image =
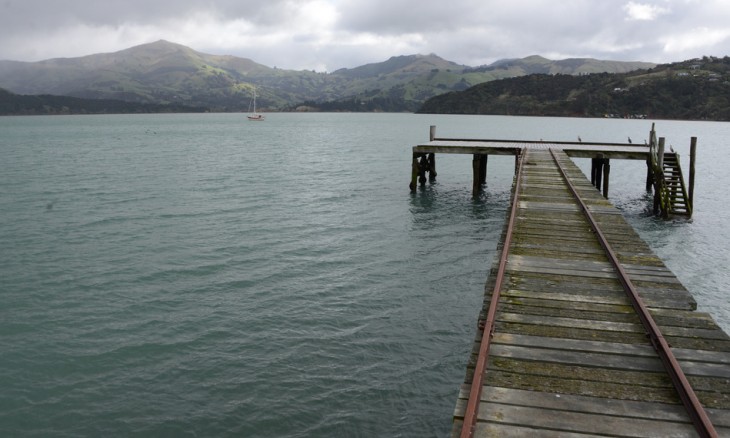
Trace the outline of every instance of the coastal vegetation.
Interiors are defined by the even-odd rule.
[[[417,112],[422,113],[459,114],[490,114],[540,116],[612,117],[711,120],[730,121],[730,57],[720,58],[710,57],[663,65],[626,73],[601,73],[586,75],[548,74],[536,74],[480,84],[463,91],[447,93],[428,99]]]
[[[140,113],[168,113],[203,112],[206,108],[198,107],[191,107],[175,104],[162,104],[127,102],[122,100],[104,99],[86,99],[66,96],[44,95],[19,95],[0,88],[0,115],[58,115],[81,114],[117,114]]]

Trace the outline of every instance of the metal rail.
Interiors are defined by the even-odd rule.
[[[600,243],[617,272],[619,279],[642,323],[652,344],[672,381],[700,437],[718,437],[717,433],[663,336],[637,291],[587,206],[578,193],[552,149],[550,153],[567,185],[580,206],[583,213],[589,222]],[[482,335],[481,342],[470,390],[460,437],[469,438],[473,436],[476,426],[479,406],[491,341],[494,331],[495,317],[507,263],[518,206],[521,189],[521,182],[524,165],[525,149],[521,150],[510,214],[494,287]]]
[[[701,437],[718,437],[717,433],[714,427],[698,399],[684,373],[661,332],[630,279],[592,214],[567,175],[552,149],[549,150],[567,185],[583,211],[599,241],[617,272],[620,281],[641,321],[654,348],[657,352],[679,395],[697,431]]]
[[[475,429],[486,367],[491,341],[493,336],[495,317],[500,295],[501,286],[503,281],[512,238],[513,230],[519,203],[519,196],[521,189],[521,180],[524,164],[525,149],[521,149],[519,163],[515,183],[515,188],[508,225],[499,263],[495,285],[492,294],[489,308],[484,326],[481,342],[471,386],[461,433],[461,438],[471,438]]]

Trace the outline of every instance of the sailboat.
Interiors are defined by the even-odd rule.
[[[253,108],[253,112],[251,113],[247,116],[248,120],[253,121],[264,121],[265,117],[261,114],[257,113],[256,108],[256,89],[254,86],[253,91],[253,98],[252,102]],[[249,111],[251,108],[251,103],[249,106]]]

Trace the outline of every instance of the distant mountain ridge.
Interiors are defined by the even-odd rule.
[[[477,67],[474,71],[488,72],[507,70],[513,73],[512,77],[533,74],[565,74],[574,75],[600,73],[624,73],[636,70],[653,68],[657,64],[646,62],[629,62],[598,60],[590,58],[571,58],[554,61],[537,55],[533,55],[520,59],[503,59],[487,66]]]
[[[583,59],[553,61],[537,56],[520,59],[500,60],[489,66],[471,67],[448,61],[434,54],[395,56],[385,61],[327,73],[289,70],[268,67],[246,58],[205,54],[182,45],[162,40],[111,53],[97,54],[74,58],[60,58],[34,62],[0,61],[0,87],[17,94],[28,95],[46,94],[98,99],[114,99],[137,103],[204,107],[214,111],[241,111],[247,108],[253,87],[256,87],[259,106],[268,110],[316,109],[362,111],[414,111],[427,99],[446,92],[463,90],[480,83],[538,72],[556,72],[566,74],[627,71],[654,66],[650,63],[606,61]]]
[[[333,74],[353,79],[358,79],[376,77],[389,74],[418,74],[422,73],[425,69],[430,70],[435,68],[440,69],[452,69],[456,70],[466,68],[467,66],[457,64],[443,59],[434,54],[428,55],[413,55],[395,56],[390,58],[386,61],[378,63],[373,63],[350,69],[345,68],[334,71]]]

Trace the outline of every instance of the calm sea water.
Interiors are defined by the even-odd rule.
[[[439,182],[410,194],[410,146],[427,139],[429,125],[436,125],[439,136],[570,140],[643,141],[652,125],[650,121],[384,114],[270,114],[265,123],[250,123],[236,114],[0,118],[0,436],[248,436],[253,437],[366,436],[445,436],[450,429],[451,416],[472,341],[485,282],[507,207],[513,164],[511,157],[490,157],[487,190],[478,200],[471,200],[470,157],[438,156]],[[661,221],[646,214],[652,200],[644,191],[644,163],[613,161],[610,197],[698,299],[726,330],[730,329],[730,306],[727,299],[730,208],[726,201],[729,123],[658,121],[657,131],[682,154],[686,170],[690,136],[700,137],[694,220]]]

